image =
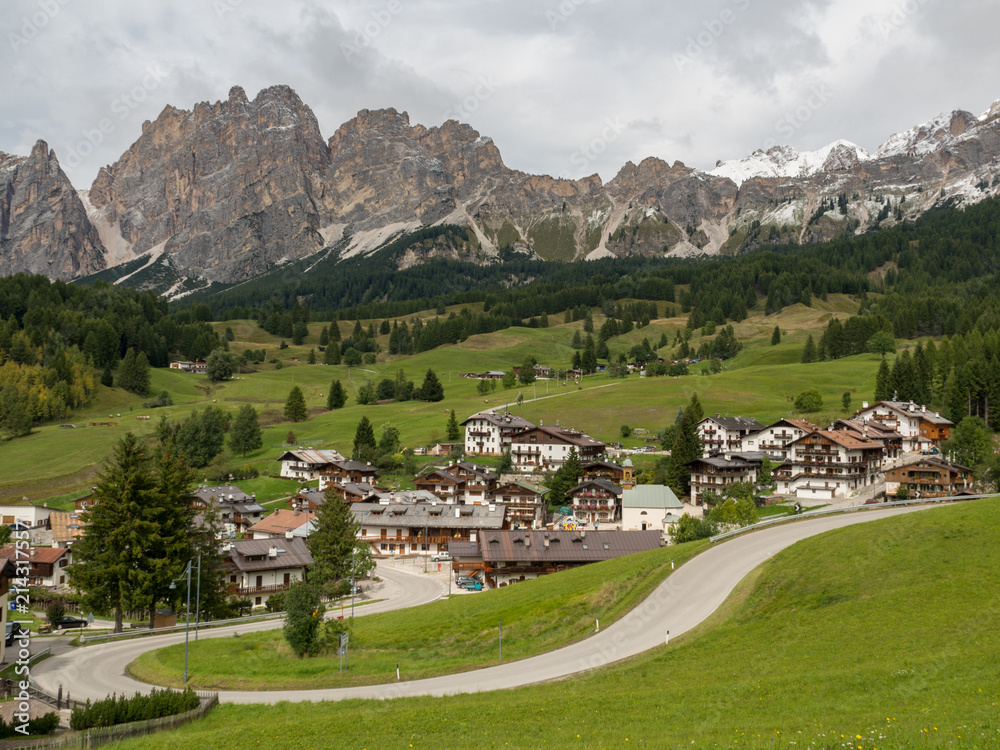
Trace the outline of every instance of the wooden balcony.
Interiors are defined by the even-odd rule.
[[[236,584],[230,584],[228,590],[228,594],[239,596],[253,596],[278,593],[286,591],[297,581],[293,581],[287,584],[278,584],[263,586],[240,587]]]

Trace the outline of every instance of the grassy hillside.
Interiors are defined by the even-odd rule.
[[[878,358],[867,355],[808,365],[797,364],[806,333],[825,324],[831,315],[847,315],[857,305],[846,297],[831,295],[829,303],[816,300],[813,307],[795,305],[774,316],[754,315],[736,327],[745,349],[719,375],[648,379],[637,375],[619,381],[602,374],[586,377],[582,383],[541,382],[507,391],[500,388],[484,397],[476,392],[477,381],[460,377],[465,373],[513,367],[530,355],[554,367],[568,367],[573,354],[571,339],[584,323],[556,323],[545,329],[516,328],[472,337],[463,342],[407,357],[380,356],[379,363],[353,368],[306,364],[310,348],[316,347],[322,324],[314,323],[304,346],[279,350],[280,341],[247,320],[216,324],[221,334],[229,326],[234,333],[231,351],[266,349],[269,363],[232,381],[213,386],[205,376],[160,369],[152,372],[151,393],[169,392],[175,406],[151,410],[142,407],[143,399],[118,389],[99,386],[95,400],[71,417],[76,429],[61,429],[58,424],[43,425],[24,438],[0,444],[0,502],[35,501],[86,490],[94,481],[99,466],[126,430],[150,436],[162,414],[173,420],[185,418],[192,410],[214,403],[235,412],[243,403],[251,403],[260,411],[264,432],[264,448],[250,455],[231,458],[234,465],[250,463],[272,471],[290,430],[297,446],[332,447],[349,454],[355,429],[362,415],[368,415],[377,433],[387,421],[399,429],[405,446],[427,445],[444,439],[448,411],[454,408],[460,420],[477,411],[525,398],[520,414],[535,422],[570,424],[607,440],[615,439],[622,423],[655,431],[674,420],[678,408],[697,392],[707,414],[747,415],[766,422],[792,414],[792,398],[804,388],[817,387],[823,395],[825,409],[813,418],[822,424],[843,415],[840,404],[842,392],[851,391],[854,409],[873,394]],[[445,387],[445,401],[434,404],[420,402],[359,406],[354,398],[361,383],[394,377],[401,368],[419,387],[428,368],[435,371]],[[611,341],[612,353],[625,350],[647,337],[655,347],[664,332],[671,339],[684,324],[683,318],[664,319]],[[310,413],[309,421],[293,424],[284,421],[283,404],[294,384],[303,389]],[[347,408],[325,413],[326,395],[333,379],[341,379],[350,395]],[[778,347],[769,344],[774,324],[786,333]],[[116,421],[117,427],[89,427],[89,422]],[[343,335],[349,335],[353,324],[340,322]],[[600,327],[604,317],[595,311],[595,326]],[[269,362],[274,357],[284,364],[281,370]],[[387,350],[388,335],[378,339]]]
[[[799,543],[768,561],[737,588],[723,608],[697,631],[626,663],[560,682],[499,693],[448,697],[345,702],[337,705],[282,704],[274,708],[228,705],[216,708],[205,720],[174,732],[120,744],[120,748],[310,748],[318,746],[357,748],[679,748],[702,747],[777,748],[994,748],[1000,745],[1000,692],[995,655],[1000,652],[1000,501],[991,500],[932,510],[838,530]]]
[[[672,561],[679,566],[703,549],[706,542],[698,542],[589,565],[508,588],[455,597],[418,608],[357,618],[351,629],[351,656],[343,676],[339,672],[339,659],[335,654],[306,660],[295,659],[280,630],[244,635],[237,639],[207,639],[191,645],[190,686],[201,689],[300,689],[375,684],[394,681],[396,665],[410,680],[495,665],[497,658],[497,622],[504,621],[504,661],[522,659],[585,638],[599,618],[603,628],[626,613],[670,574]],[[145,654],[128,667],[132,675],[149,683],[182,687],[185,648],[180,644]]]

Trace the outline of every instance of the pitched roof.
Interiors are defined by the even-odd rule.
[[[50,547],[31,547],[29,561],[34,564],[53,564],[57,562],[66,555],[70,554],[70,550],[66,548]],[[0,552],[0,557],[15,561],[17,560],[17,551],[14,545],[6,545]]]
[[[213,501],[222,502],[257,502],[253,497],[234,485],[222,485],[218,486],[200,485],[192,494],[206,503]]]
[[[522,439],[531,432],[539,431],[550,438],[554,441],[560,441],[581,447],[599,447],[603,448],[605,444],[582,432],[571,428],[546,426],[538,426],[513,436],[512,440],[519,443],[526,442]]]
[[[752,432],[763,430],[766,426],[753,418],[746,418],[741,416],[733,417],[723,417],[716,415],[717,416],[704,418],[701,422],[712,421],[729,430],[746,430]]]
[[[490,506],[468,505],[464,506],[426,503],[417,504],[361,505],[354,504],[351,508],[357,521],[366,526],[378,526],[388,528],[421,528],[425,526],[453,529],[502,529],[506,514],[506,506],[499,504]]]
[[[587,464],[583,467],[583,471],[585,472],[593,468],[606,468],[618,471],[623,471],[623,466],[612,462],[602,461],[595,461]]]
[[[917,404],[911,401],[905,402],[884,400],[874,404],[867,409],[863,409],[857,414],[871,410],[880,405],[884,405],[897,412],[910,417],[917,417],[932,423],[944,425],[951,425],[954,423],[937,413],[927,409],[926,406]]]
[[[665,485],[639,485],[631,489],[624,490],[622,494],[622,509],[631,508],[656,509],[678,509],[683,508],[683,504],[678,499],[673,491]]]
[[[534,428],[534,424],[518,416],[506,414],[498,414],[490,412],[480,412],[471,416],[459,424],[463,426],[474,420],[483,420],[498,427],[508,429],[525,429]]]
[[[818,434],[845,448],[850,450],[877,449],[881,450],[882,446],[878,443],[872,440],[848,431],[821,430],[816,433],[811,434]],[[797,443],[811,436],[807,435],[795,442]]]
[[[659,548],[661,544],[661,533],[655,530],[639,531],[568,531],[518,530],[514,531],[482,531],[479,544],[484,562],[595,562]]]
[[[517,479],[505,482],[492,491],[493,495],[501,494],[505,487],[518,487],[527,491],[542,495],[549,493],[550,489],[541,485],[534,484],[522,479]]]
[[[232,543],[229,551],[230,559],[237,570],[244,572],[303,567],[313,564],[312,557],[304,540],[298,537],[290,539],[272,539],[240,540]],[[268,554],[273,546],[276,550],[276,554],[273,558]]]
[[[74,541],[83,535],[85,524],[81,519],[81,514],[76,512],[69,512],[53,511],[49,517],[52,533],[53,543],[69,543]]]
[[[921,464],[935,466],[946,470],[959,472],[963,471],[975,473],[975,470],[969,467],[950,462],[944,459],[929,457],[922,457],[903,464],[898,465],[893,469],[898,469],[921,465]]]
[[[279,509],[267,516],[257,523],[250,527],[249,531],[274,534],[283,534],[288,531],[297,529],[315,518],[316,513],[283,509]]]
[[[584,481],[573,487],[566,492],[572,494],[581,489],[591,486],[595,486],[603,490],[616,496],[622,495],[622,488],[606,479],[601,478],[597,478]]]
[[[344,457],[338,452],[334,450],[329,450],[299,449],[300,450],[287,451],[276,460],[280,461],[295,460],[311,464],[317,465],[344,461]]]
[[[369,464],[357,461],[348,460],[342,461],[333,461],[329,462],[329,466],[334,466],[346,472],[357,472],[374,474],[377,473],[377,468]]]

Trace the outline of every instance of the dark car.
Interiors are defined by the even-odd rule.
[[[18,623],[11,622],[7,622],[6,625],[5,646],[9,648],[13,645],[14,639],[23,634],[30,632]]]
[[[462,587],[468,583],[474,583],[478,580],[469,576],[461,575],[456,578],[456,586]]]
[[[64,615],[56,619],[56,620],[53,624],[54,629],[84,628],[88,626],[88,622],[86,618],[84,618],[68,615]]]

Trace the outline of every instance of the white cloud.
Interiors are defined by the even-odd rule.
[[[705,3],[592,0],[283,0],[155,0],[142,4],[118,0],[8,0],[0,25],[0,97],[0,150],[26,154],[38,137],[50,142],[78,186],[88,186],[101,165],[115,161],[167,104],[188,110],[198,101],[224,98],[232,85],[242,85],[251,97],[268,85],[288,83],[316,113],[326,137],[361,108],[396,107],[429,127],[456,113],[496,141],[508,165],[526,171],[578,177],[595,171],[610,180],[625,161],[654,156],[707,169],[777,140],[807,150],[844,137],[872,150],[892,133],[957,107],[979,113],[1000,95],[1000,87],[981,71],[997,70],[1000,55],[990,35],[1000,21],[1000,6],[971,0],[822,0],[791,5],[773,0],[711,0]],[[609,120],[622,124],[612,140],[604,137]],[[582,161],[578,154],[600,139],[604,144]],[[830,94],[815,108],[817,87]]]

